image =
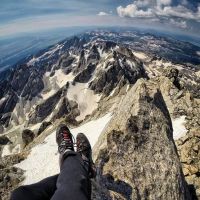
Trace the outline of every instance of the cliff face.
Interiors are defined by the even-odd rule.
[[[94,157],[96,157],[96,163],[98,167],[98,175],[97,180],[94,185],[93,199],[138,199],[189,200],[190,198],[185,180],[182,171],[181,166],[173,138],[173,131],[170,116],[160,91],[154,82],[148,81],[141,79],[129,91],[120,104],[112,119],[106,128],[95,148]]]

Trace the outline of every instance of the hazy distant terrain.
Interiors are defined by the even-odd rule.
[[[0,72],[11,66],[15,64],[22,59],[26,58],[27,57],[32,54],[34,54],[40,50],[43,49],[60,41],[75,33],[78,33],[83,31],[87,29],[90,31],[91,27],[85,28],[77,27],[75,28],[65,28],[52,30],[44,32],[28,34],[24,35],[16,36],[5,38],[0,38]],[[200,42],[199,38],[191,37],[193,36],[175,35],[173,33],[173,38],[188,42],[189,42],[195,45],[200,46]],[[158,32],[159,31],[149,30],[143,30],[144,33],[150,33],[156,36],[160,36],[171,37],[170,33]],[[118,30],[129,30],[131,29],[123,28],[118,28]],[[133,28],[130,30],[138,30],[134,28]],[[110,28],[110,30],[114,29],[115,28]]]
[[[22,34],[22,35],[4,38],[0,38],[0,72],[9,67],[15,64],[20,60],[26,58],[27,56],[35,53],[42,49],[43,49],[58,42],[63,39],[64,39],[73,34],[79,32],[84,29],[78,28],[65,28],[52,30],[43,32],[28,34]]]

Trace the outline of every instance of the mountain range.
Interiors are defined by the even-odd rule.
[[[151,169],[148,173],[159,179],[159,184],[163,183],[165,176],[158,178],[158,173],[153,170],[154,164],[150,162],[148,153],[149,149],[153,148],[151,157],[157,159],[156,140],[160,150],[165,152],[159,153],[161,160],[160,171],[170,160],[170,155],[175,161],[171,165],[164,167],[170,178],[166,182],[163,190],[168,192],[160,199],[191,199],[183,173],[187,178],[188,184],[193,186],[198,196],[199,186],[199,168],[198,149],[192,162],[185,164],[184,158],[177,154],[185,151],[186,141],[194,140],[199,144],[198,134],[199,120],[200,76],[199,72],[200,60],[200,47],[193,44],[168,37],[134,31],[114,31],[102,29],[103,30],[89,31],[66,39],[23,59],[10,68],[0,73],[0,130],[2,145],[1,151],[3,159],[14,154],[22,156],[22,153],[27,152],[44,141],[46,137],[54,132],[56,125],[63,121],[73,128],[98,119],[111,112],[114,116],[102,132],[100,137],[94,148],[97,166],[101,167],[99,178],[94,184],[94,199],[142,199],[148,194],[151,200],[159,197],[155,195],[158,188],[150,187],[152,179],[148,178],[149,183],[147,190],[139,186],[139,179],[135,180],[135,185],[131,182],[133,174],[125,174],[128,185],[121,181],[125,170],[130,170],[133,166],[141,178],[145,175],[138,170],[146,161],[142,159],[142,155],[146,155],[146,159],[151,163]],[[138,151],[138,157],[143,161],[135,165],[130,162],[118,175],[113,170],[117,170],[119,165],[123,165],[116,157],[116,145],[120,147],[119,151],[124,153],[119,155],[120,159],[128,162],[129,157],[123,156],[125,151],[124,146],[128,147],[127,152],[134,156],[130,157],[137,162],[137,157],[134,152]],[[173,138],[174,121],[183,119],[187,130],[178,134],[176,148]],[[172,180],[176,186],[170,188],[172,195],[167,188]],[[105,189],[98,190],[98,186],[104,183]],[[183,137],[188,137],[181,143],[179,139]],[[180,157],[183,169],[180,166],[178,155]],[[186,149],[193,150],[193,144]],[[102,176],[110,172],[112,176]],[[105,198],[107,187],[109,195]],[[171,174],[170,166],[175,170]],[[160,136],[155,132],[160,129]],[[197,166],[197,171],[190,169]],[[132,196],[128,195],[131,187]],[[106,162],[106,155],[110,156]],[[133,142],[131,147],[129,140]],[[166,145],[163,150],[162,144]],[[9,166],[5,165],[5,169]],[[137,185],[137,189],[133,188]]]

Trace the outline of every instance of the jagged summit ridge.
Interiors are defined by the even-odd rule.
[[[59,101],[60,95],[65,96],[67,99],[79,104],[74,97],[69,97],[70,95],[68,91],[69,90],[77,85],[81,88],[85,88],[88,92],[93,91],[93,96],[97,95],[94,104],[99,99],[98,95],[108,96],[117,86],[122,87],[127,84],[133,84],[141,77],[147,77],[141,62],[135,57],[131,50],[117,44],[113,42],[100,40],[94,40],[86,43],[86,40],[75,37],[65,42],[57,45],[44,52],[41,52],[28,60],[27,63],[21,65],[14,69],[8,78],[8,79],[0,83],[2,92],[1,109],[1,125],[6,128],[13,125],[19,125],[30,118],[29,122],[33,123],[37,123],[41,122],[48,117],[48,120],[55,119],[54,114],[52,113],[55,108],[60,109]],[[39,114],[37,114],[39,107],[45,104],[51,106],[42,112],[37,120],[32,119]],[[80,108],[78,114],[81,114]],[[69,114],[68,112],[64,114]]]
[[[173,133],[171,119],[159,88],[153,82],[140,79],[131,89],[120,104],[113,117],[102,134],[100,139],[95,147],[96,163],[99,168],[99,173],[94,192],[94,199],[150,199],[189,200],[190,196],[187,187],[182,171],[181,166],[173,139]]]
[[[177,44],[172,41],[150,35],[146,35],[129,32],[119,33],[107,31],[95,31],[67,39],[42,51],[18,64],[7,77],[0,81],[0,133],[4,133],[0,138],[0,150],[3,167],[2,174],[7,173],[7,168],[25,159],[18,167],[26,170],[26,183],[32,183],[48,176],[53,172],[57,173],[56,152],[55,138],[53,134],[57,126],[64,121],[72,128],[77,127],[75,131],[87,133],[93,145],[95,144],[101,131],[108,121],[112,118],[99,140],[94,156],[97,160],[97,165],[99,169],[99,176],[94,185],[98,192],[94,189],[94,198],[99,199],[140,199],[144,197],[171,199],[186,199],[187,191],[172,137],[172,119],[174,130],[173,136],[175,140],[183,136],[186,136],[177,143],[184,174],[191,189],[194,196],[199,196],[199,168],[198,151],[199,134],[198,130],[200,107],[199,97],[200,82],[198,65],[188,63],[184,52],[188,52],[188,59],[198,49],[182,42]],[[54,158],[54,165],[48,170],[39,165],[35,177],[31,167],[40,156],[41,163],[47,157]],[[19,169],[19,174],[13,169],[10,174],[14,186],[22,180],[22,173]],[[41,158],[40,147],[49,150]],[[10,187],[9,182],[4,181],[4,189]],[[183,55],[174,54],[179,50]],[[53,163],[48,158],[45,163]],[[133,172],[133,169],[138,175],[138,179]],[[192,157],[187,153],[192,151]],[[194,55],[194,64],[197,61]],[[163,190],[166,194],[161,194]],[[169,56],[173,54],[178,56]],[[181,194],[176,191],[180,190]]]

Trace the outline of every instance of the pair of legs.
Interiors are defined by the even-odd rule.
[[[22,186],[15,190],[13,192],[10,200],[57,200],[91,200],[91,182],[90,180],[92,172],[91,167],[92,163],[91,156],[91,147],[86,137],[82,134],[79,135],[79,138],[77,138],[77,152],[74,151],[72,137],[70,132],[67,127],[62,125],[62,126],[58,128],[56,139],[58,144],[58,149],[61,156],[60,174],[47,178],[35,184],[24,186]]]

